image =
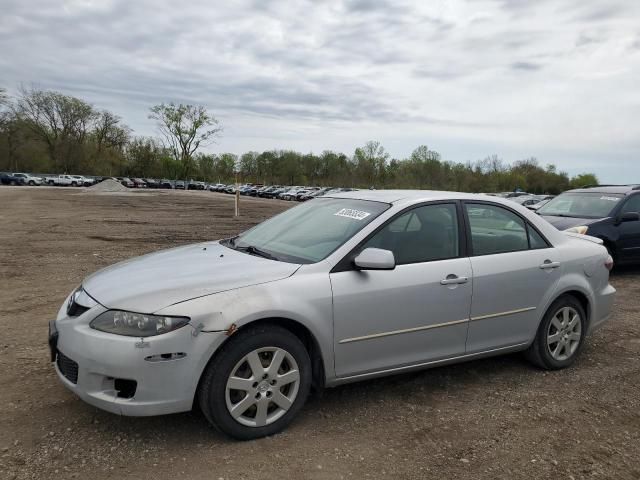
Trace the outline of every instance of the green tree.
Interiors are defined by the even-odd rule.
[[[570,182],[570,188],[580,188],[589,185],[598,185],[599,183],[598,179],[595,174],[589,173],[583,173],[573,177]]]
[[[386,163],[389,157],[384,148],[378,141],[369,141],[362,147],[356,148],[353,158],[354,167],[358,182],[362,186],[384,186]]]
[[[231,153],[223,153],[216,158],[214,162],[213,175],[215,180],[219,182],[224,182],[226,183],[234,181],[235,169],[238,159],[236,155]]]
[[[162,159],[164,152],[164,148],[156,139],[147,137],[134,137],[128,143],[126,149],[126,157],[127,163],[126,168],[120,168],[120,174],[124,174],[142,178],[149,177],[164,176],[165,172],[163,170]]]

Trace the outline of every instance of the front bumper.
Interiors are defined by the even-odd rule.
[[[98,306],[77,317],[70,318],[63,315],[50,324],[49,342],[56,373],[63,384],[87,403],[115,414],[131,416],[152,416],[187,411],[191,409],[200,376],[210,357],[225,339],[225,334],[218,332],[200,333],[195,336],[191,324],[172,332],[154,337],[138,338],[110,334],[92,329],[89,325],[90,321],[105,310],[102,306]],[[123,383],[134,385],[135,393],[128,399],[120,387]],[[75,365],[71,376],[68,370],[69,362]]]

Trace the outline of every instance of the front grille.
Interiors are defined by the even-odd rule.
[[[57,353],[57,358],[56,362],[59,369],[63,376],[73,383],[73,384],[77,384],[78,376],[78,363],[77,363],[63,354],[63,353],[58,350]]]

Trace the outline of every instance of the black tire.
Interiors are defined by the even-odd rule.
[[[16,181],[12,180],[10,182],[11,187],[12,186],[13,186],[17,185]]]
[[[226,435],[239,440],[249,440],[275,434],[286,428],[303,406],[310,391],[312,375],[311,364],[308,353],[302,342],[293,334],[280,326],[272,324],[261,324],[254,327],[250,326],[236,333],[214,356],[205,370],[201,379],[198,392],[198,400],[200,408],[211,424]],[[247,426],[240,423],[232,417],[227,407],[226,387],[228,379],[237,365],[247,355],[255,350],[267,347],[275,347],[284,350],[290,354],[297,364],[299,372],[299,381],[297,394],[290,407],[283,415],[272,423],[262,426]]]
[[[35,182],[31,180],[31,181],[28,182],[28,185],[31,186],[35,186]]]
[[[581,303],[573,295],[563,295],[554,301],[547,311],[539,327],[534,341],[525,353],[528,360],[538,367],[547,370],[554,370],[566,368],[573,364],[580,353],[584,344],[588,325],[585,311]],[[564,359],[557,359],[552,355],[551,348],[547,342],[547,337],[550,330],[550,325],[555,317],[562,309],[567,307],[574,310],[579,316],[581,334],[577,346],[573,352]]]
[[[72,187],[77,187],[77,182],[73,182],[71,183]]]

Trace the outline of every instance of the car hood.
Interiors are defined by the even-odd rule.
[[[195,298],[230,290],[273,281],[290,277],[301,265],[270,260],[240,252],[223,246],[216,242],[207,242],[157,252],[128,260],[106,268],[88,277],[83,283],[84,290],[99,303],[110,309],[120,309],[149,314],[171,305]]]
[[[591,224],[602,220],[602,218],[587,218],[565,217],[556,216],[540,215],[543,218],[550,223],[559,230],[566,230],[566,229],[578,226],[586,226]]]

